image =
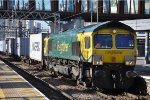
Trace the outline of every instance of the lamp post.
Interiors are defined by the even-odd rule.
[[[98,8],[99,10],[98,4],[98,0],[97,1],[97,24],[99,20],[99,17],[98,10],[99,12]]]
[[[90,0],[91,6],[91,24],[92,22],[92,15],[93,17],[92,13],[93,7],[92,0]]]

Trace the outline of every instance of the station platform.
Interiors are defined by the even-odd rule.
[[[49,99],[45,96],[39,91],[28,82],[26,80],[13,70],[7,65],[4,62],[0,61],[0,100],[47,100]]]

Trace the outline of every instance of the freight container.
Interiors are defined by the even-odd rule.
[[[30,37],[30,59],[32,59],[38,61],[42,61],[42,60],[44,56],[44,38],[45,38],[47,34],[45,33],[41,33],[39,34],[31,34]]]
[[[29,57],[29,38],[25,38],[19,37],[15,39],[14,42],[14,54],[18,56],[19,57],[23,56],[24,57]]]
[[[4,40],[5,41],[0,41],[0,52],[6,52],[6,41]]]

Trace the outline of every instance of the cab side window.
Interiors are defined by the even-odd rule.
[[[90,37],[85,37],[85,49],[89,49],[90,47]]]
[[[52,51],[52,39],[49,39],[48,48],[49,51]]]

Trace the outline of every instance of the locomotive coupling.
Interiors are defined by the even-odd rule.
[[[134,78],[138,76],[138,74],[134,71],[127,71],[126,73],[126,77],[130,78]]]

